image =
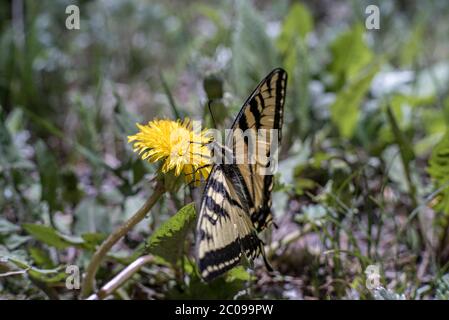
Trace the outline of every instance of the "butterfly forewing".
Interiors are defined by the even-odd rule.
[[[259,84],[244,104],[232,127],[234,131],[233,141],[228,141],[228,144],[232,144],[237,155],[241,149],[245,155],[253,154],[255,158],[251,163],[248,158],[242,163],[237,161],[237,165],[245,182],[249,200],[251,219],[257,231],[261,231],[269,224],[272,219],[271,212],[271,193],[273,186],[273,178],[272,173],[267,175],[266,167],[273,164],[269,159],[273,159],[274,155],[270,151],[276,151],[280,143],[282,134],[281,132],[283,120],[283,108],[285,100],[287,77],[286,72],[281,69],[275,69]],[[255,136],[257,140],[250,144],[241,133],[246,133],[246,136]],[[266,157],[260,157],[261,153]],[[248,134],[251,130],[253,135]]]

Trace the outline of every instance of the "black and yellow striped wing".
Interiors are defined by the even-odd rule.
[[[234,186],[235,181],[230,180],[225,173],[223,166],[216,165],[212,170],[205,188],[201,206],[197,229],[197,259],[201,277],[207,281],[223,273],[238,264],[244,253],[247,258],[253,258],[258,255],[261,249],[261,242],[256,233],[249,216],[245,210],[245,205],[240,199]]]
[[[280,146],[281,136],[282,136],[283,110],[285,99],[287,79],[287,73],[282,69],[275,69],[259,84],[247,100],[233,123],[232,130],[234,130],[233,141],[226,144],[232,146],[236,155],[240,154],[239,150],[243,150],[244,155],[254,154],[256,159],[251,163],[248,158],[242,163],[237,163],[237,166],[245,182],[245,190],[251,219],[257,231],[261,231],[272,221],[271,208],[271,193],[273,186],[273,174],[261,174],[259,173],[271,164],[266,162],[270,157],[270,148]],[[256,140],[253,146],[257,147],[257,150],[253,149],[249,152],[247,139],[241,134],[246,132],[248,138],[248,132],[252,132]],[[258,157],[259,153],[259,148],[262,148],[263,157]],[[266,132],[266,136],[261,136],[261,132]],[[272,130],[276,131],[277,137],[274,136]],[[273,140],[277,138],[277,142]]]
[[[251,259],[263,252],[262,242],[256,234],[268,225],[271,220],[271,193],[273,185],[273,175],[259,174],[259,170],[268,167],[267,160],[270,156],[269,143],[256,143],[266,157],[256,158],[255,162],[244,161],[242,163],[236,160],[234,164],[215,164],[209,176],[202,198],[197,228],[196,245],[197,260],[202,279],[210,280],[237,265],[243,256]],[[231,128],[235,133],[225,144],[234,150],[233,154],[242,154],[248,157],[249,151],[244,132],[254,133],[256,138],[260,129],[267,129],[268,135],[265,140],[270,141],[271,130],[276,130],[279,144],[283,117],[283,107],[285,98],[287,75],[283,69],[275,69],[260,83],[246,101],[236,118]]]

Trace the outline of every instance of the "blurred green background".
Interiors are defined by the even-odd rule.
[[[240,267],[209,285],[199,282],[192,254],[193,229],[180,241],[184,254],[170,263],[162,259],[145,267],[113,295],[118,299],[136,299],[236,297],[294,299],[449,299],[449,104],[449,6],[447,1],[253,1],[9,0],[0,2],[0,276],[0,299],[77,299],[80,290],[67,290],[65,267],[72,264],[84,270],[96,246],[139,207],[151,193],[155,167],[140,160],[127,143],[127,136],[136,132],[135,122],[144,123],[156,117],[204,119],[212,127],[207,100],[220,127],[228,127],[253,87],[274,67],[286,68],[289,78],[281,159],[273,201],[276,228],[261,236],[270,247],[269,258],[277,272],[269,277],[259,260],[251,273]],[[105,283],[147,249],[144,241],[165,221],[192,199],[189,188],[183,188],[178,193],[167,194],[149,216],[110,252],[97,277],[98,285]],[[76,3],[80,10],[80,30],[66,29],[66,6]],[[380,29],[366,30],[366,8],[373,3],[380,9]],[[365,269],[371,264],[380,266],[380,281],[378,289],[367,287]]]

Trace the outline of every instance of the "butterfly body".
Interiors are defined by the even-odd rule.
[[[197,259],[201,277],[207,281],[219,276],[239,263],[243,256],[253,259],[263,252],[263,244],[257,234],[269,225],[272,219],[271,214],[271,193],[273,186],[272,166],[274,153],[271,147],[274,140],[276,147],[280,143],[287,78],[286,72],[281,69],[275,69],[262,80],[244,104],[231,127],[232,135],[227,137],[226,146],[222,149],[224,163],[219,162],[213,166],[203,193],[197,227],[196,245]],[[225,152],[231,152],[231,157],[224,156]]]

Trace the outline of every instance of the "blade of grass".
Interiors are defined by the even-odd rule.
[[[168,99],[169,103],[170,106],[174,115],[177,119],[181,119],[182,116],[180,112],[179,113],[179,109],[176,104],[174,98],[168,85],[162,73],[163,72],[159,72],[159,75],[162,86],[165,93]]]
[[[402,131],[401,131],[394,115],[389,104],[388,103],[387,107],[387,116],[391,126],[397,144],[399,148],[401,161],[403,165],[406,178],[409,189],[410,196],[412,200],[412,206],[417,207],[418,203],[416,193],[416,188],[413,183],[411,174],[410,165],[411,160],[415,157],[410,145]]]
[[[70,144],[73,144],[76,150],[88,160],[92,163],[99,166],[106,168],[108,170],[115,172],[115,170],[93,152],[84,146],[77,142],[70,139],[65,135],[63,131],[62,131],[49,121],[41,117],[29,110],[24,108],[24,111],[30,119],[53,135]]]

